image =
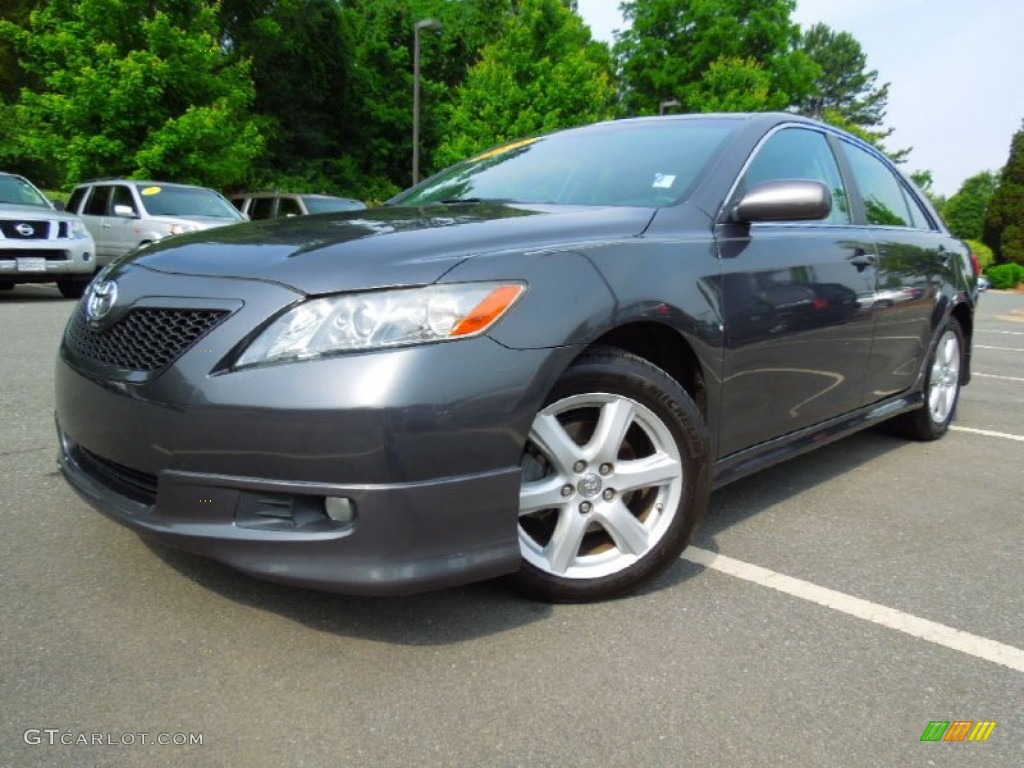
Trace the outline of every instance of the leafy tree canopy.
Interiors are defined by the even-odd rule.
[[[800,113],[822,120],[829,113],[841,115],[847,123],[867,128],[878,128],[883,123],[888,96],[889,82],[877,87],[878,71],[867,69],[867,58],[859,42],[847,32],[836,32],[821,22],[807,29],[801,37],[800,48],[817,64],[821,71],[810,92],[798,105]]]
[[[559,0],[520,0],[518,11],[507,18],[507,24],[501,37],[483,49],[479,62],[470,69],[466,82],[459,89],[447,122],[447,136],[438,153],[438,166],[444,166],[504,141],[608,118],[614,114],[615,104],[611,57],[606,46],[591,39],[589,28]]]
[[[998,186],[991,198],[984,227],[983,240],[995,252],[997,261],[1001,263],[1012,262],[1024,266],[1024,121],[1021,128],[1013,136],[1008,161],[1000,173]]]
[[[45,179],[43,183],[70,184],[87,177],[106,175],[136,175],[228,186],[245,176],[264,144],[258,124],[248,112],[254,94],[246,61],[228,63],[219,43],[215,6],[201,0],[179,0],[155,11],[149,0],[54,0],[31,13],[28,29],[0,21],[0,35],[15,42],[23,68],[42,84],[38,90],[23,89],[15,109],[18,150],[59,173],[57,178]]]
[[[790,19],[796,0],[628,0],[620,6],[631,28],[617,35],[615,50],[621,73],[627,110],[634,114],[654,114],[663,100],[678,99],[682,104],[681,111],[702,111],[729,107],[738,100],[744,108],[783,109],[799,103],[809,94],[820,69],[805,52],[798,50],[799,27]],[[756,94],[748,100],[733,92],[723,99],[730,82],[753,86]]]
[[[984,171],[966,180],[957,192],[943,206],[941,212],[949,228],[957,237],[967,240],[980,240],[984,230],[984,224],[990,201],[997,187],[997,176],[989,171]]]

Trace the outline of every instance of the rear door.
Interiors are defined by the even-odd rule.
[[[97,264],[101,266],[109,262],[112,255],[109,227],[104,225],[108,215],[108,208],[112,186],[105,184],[97,184],[90,189],[81,213],[83,219],[95,242],[97,254]]]
[[[832,214],[824,221],[719,225],[716,232],[722,262],[720,289],[725,339],[719,445],[719,458],[826,420],[860,406],[874,323],[872,299],[876,280],[874,245],[866,229],[854,226],[847,191],[826,134],[811,127],[786,126],[768,135],[755,151],[731,198],[733,204],[749,189],[760,182],[787,179],[810,179],[823,182],[833,193]]]
[[[878,256],[878,284],[873,300],[876,317],[876,330],[866,369],[863,401],[871,403],[907,390],[913,386],[928,354],[930,344],[943,313],[943,286],[956,285],[959,256],[950,237],[940,230],[914,192],[881,157],[846,140],[840,140],[840,145],[863,206],[864,226],[876,244]]]

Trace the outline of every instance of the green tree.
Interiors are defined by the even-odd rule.
[[[22,89],[13,114],[17,124],[16,153],[36,159],[59,172],[56,183],[69,184],[86,177],[101,175],[155,176],[227,187],[245,177],[264,144],[257,123],[248,111],[254,94],[246,61],[228,62],[221,45],[215,4],[201,0],[53,0],[31,14],[28,28],[0,21],[0,36],[14,41],[23,69],[40,84],[36,90]]]
[[[458,86],[463,82],[483,47],[498,37],[515,5],[515,0],[347,0],[342,7],[344,34],[351,43],[351,99],[338,106],[333,115],[347,126],[346,148],[337,163],[339,175],[351,181],[357,194],[369,200],[383,200],[409,184],[411,177],[411,155],[414,25],[422,19],[435,18],[443,24],[443,33],[423,32],[421,52],[421,169],[431,168],[433,155],[441,139],[444,117],[450,109]]]
[[[1013,136],[1008,161],[1000,173],[998,186],[991,198],[984,227],[983,240],[996,253],[996,260],[1001,263],[1014,263],[1024,265],[1024,121],[1021,128]]]
[[[612,81],[612,62],[607,46],[592,40],[589,30],[577,16],[557,0],[521,0],[517,13],[511,15],[500,39],[483,49],[480,60],[470,71],[464,85],[458,89],[455,104],[448,117],[446,137],[438,153],[438,164],[442,166],[504,141],[608,118],[614,113],[616,96]]]
[[[253,110],[265,120],[266,151],[257,163],[249,182],[256,186],[287,188],[299,191],[346,192],[338,165],[353,148],[353,121],[342,118],[353,111],[353,42],[345,33],[341,6],[334,0],[221,0],[220,12],[223,46],[233,62],[250,62],[255,94]]]
[[[629,0],[620,6],[631,27],[617,35],[615,51],[621,73],[625,107],[630,114],[656,114],[661,100],[678,99],[684,111],[706,111],[739,102],[745,110],[748,102],[740,95],[726,97],[721,89],[732,83],[741,90],[752,84],[761,94],[749,101],[759,109],[783,109],[800,103],[809,94],[820,69],[805,52],[798,50],[799,27],[790,19],[796,0]]]
[[[841,115],[847,124],[876,129],[883,124],[887,103],[889,82],[877,87],[878,71],[867,69],[867,58],[859,42],[848,32],[835,32],[826,24],[818,23],[806,30],[801,37],[800,48],[820,67],[821,73],[810,92],[798,105],[798,112],[817,119],[825,119],[827,114]]]
[[[997,186],[997,176],[989,171],[984,171],[966,180],[955,194],[947,200],[941,211],[942,215],[951,231],[959,238],[978,240],[982,238],[986,216],[990,202]]]

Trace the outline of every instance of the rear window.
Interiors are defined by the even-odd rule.
[[[701,173],[740,124],[735,120],[721,119],[609,123],[516,142],[491,150],[450,168],[393,199],[390,204],[417,205],[449,201],[482,199],[512,202],[612,206],[655,207],[675,204],[685,198]]]

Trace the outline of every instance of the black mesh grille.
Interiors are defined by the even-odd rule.
[[[82,469],[98,481],[127,497],[150,506],[156,502],[158,477],[135,470],[101,457],[79,446],[76,452],[77,462]]]
[[[229,313],[225,310],[198,309],[142,308],[133,310],[111,327],[98,331],[89,328],[80,308],[75,314],[65,336],[65,342],[70,350],[80,356],[109,366],[136,371],[153,371],[166,366],[212,329]]]
[[[5,220],[0,222],[0,230],[6,238],[19,240],[30,239],[48,239],[50,223],[43,221]]]

